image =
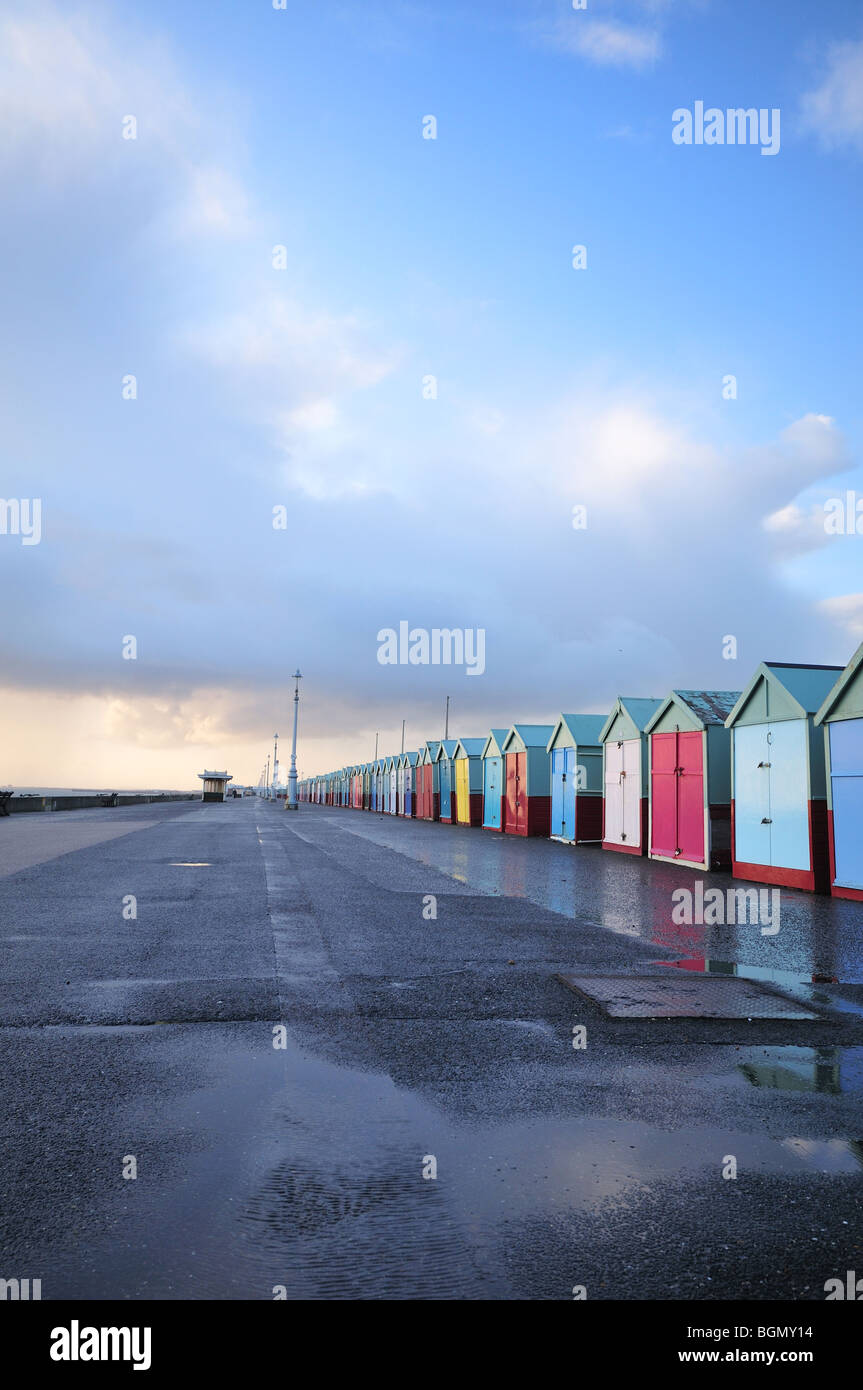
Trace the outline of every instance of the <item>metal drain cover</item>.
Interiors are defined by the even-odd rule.
[[[626,1018],[684,1017],[688,1018],[817,1020],[820,1015],[752,980],[726,976],[704,976],[671,979],[664,976],[582,976],[558,974],[557,978],[570,988],[596,1002],[608,1016]]]

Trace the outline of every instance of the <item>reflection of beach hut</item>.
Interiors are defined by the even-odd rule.
[[[407,818],[414,817],[416,813],[416,779],[419,754],[413,750],[402,755],[403,788],[400,814]]]
[[[480,825],[482,818],[482,795],[483,773],[482,753],[486,740],[482,738],[460,738],[456,742],[453,758],[455,774],[455,819],[459,824]]]
[[[649,797],[649,752],[645,727],[662,702],[655,698],[619,697],[599,736],[603,749],[604,810],[603,815],[603,848],[638,855],[646,855],[648,847]]]
[[[843,668],[769,662],[760,665],[725,722],[732,735],[732,871],[735,877],[817,892],[829,891],[829,865],[824,737],[814,726],[814,717],[841,674]]]
[[[505,781],[503,745],[509,730],[505,728],[492,728],[486,739],[482,753],[483,775],[483,804],[482,827],[502,832],[504,819],[503,812],[505,793]]]
[[[548,836],[550,826],[550,758],[547,747],[554,725],[512,725],[504,741],[505,781],[504,832],[524,836]]]
[[[428,741],[422,746],[419,769],[420,773],[420,805],[417,813],[420,818],[430,821],[438,820],[439,814],[439,786],[436,756],[440,745],[439,741]]]
[[[444,823],[451,823],[455,820],[454,773],[453,760],[457,739],[445,739],[439,745],[436,758],[438,772],[439,806],[438,819]]]
[[[600,715],[560,714],[547,745],[550,758],[551,800],[550,837],[568,843],[600,841],[602,832],[602,748],[598,739],[607,717]]]
[[[650,742],[650,858],[674,861],[696,869],[728,868],[731,860],[730,811],[730,734],[724,723],[741,692],[674,690],[664,699],[646,726]]]
[[[863,901],[863,645],[861,645],[818,710],[815,723],[824,726],[828,805],[828,837],[830,861],[830,892],[837,897]]]
[[[226,798],[226,790],[227,784],[233,775],[226,771],[222,772],[206,770],[198,775],[199,779],[203,781],[202,802],[224,802]]]

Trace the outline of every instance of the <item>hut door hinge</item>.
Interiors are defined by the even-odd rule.
[[[768,761],[761,761],[756,765],[760,768],[769,768],[773,765]]]
[[[772,824],[772,818],[763,817],[761,821],[762,824]]]

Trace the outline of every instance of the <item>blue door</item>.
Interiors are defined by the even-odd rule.
[[[552,796],[551,819],[551,835],[570,841],[575,840],[576,752],[575,748],[552,750],[551,757]]]
[[[414,770],[410,767],[406,767],[404,775],[404,813],[406,817],[410,817],[412,813],[412,783],[414,775]]]
[[[797,719],[769,724],[770,802],[771,866],[808,871],[811,865],[808,797],[806,721]]]
[[[834,839],[836,865],[834,881],[838,886],[863,889],[863,719],[837,720],[829,724]]]
[[[439,761],[440,777],[440,820],[451,818],[452,769],[450,758],[444,757]]]
[[[502,758],[498,756],[491,756],[484,759],[483,802],[483,827],[500,830],[501,826],[502,786]]]
[[[733,731],[735,840],[733,857],[741,864],[771,865],[770,786],[768,724],[736,726]]]

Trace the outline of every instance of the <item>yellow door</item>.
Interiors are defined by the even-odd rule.
[[[469,798],[468,758],[461,758],[456,760],[456,795],[457,819],[459,823],[468,824],[470,811]]]

